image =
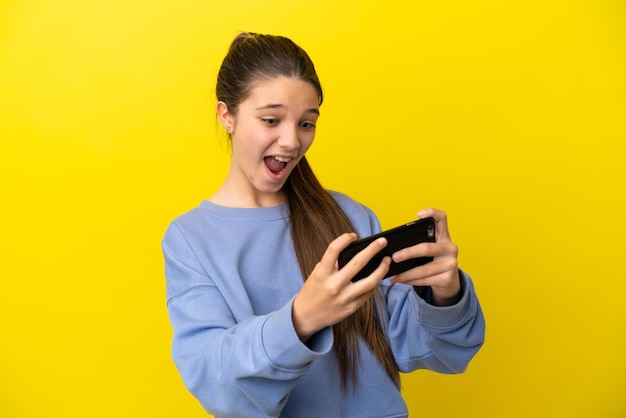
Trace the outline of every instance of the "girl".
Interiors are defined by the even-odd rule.
[[[359,236],[368,236],[381,230],[374,212],[344,195],[323,189],[304,157],[313,141],[324,95],[313,64],[304,50],[285,37],[245,33],[235,38],[220,68],[217,83],[217,114],[232,143],[231,165],[225,181],[209,200],[173,221],[163,239],[167,284],[167,305],[173,328],[173,358],[187,387],[209,412],[219,417],[405,417],[409,413],[401,396],[399,373],[424,368],[444,373],[461,373],[483,343],[485,324],[470,278],[457,268],[457,248],[450,240],[444,211],[425,209],[417,215],[436,219],[437,242],[407,248],[392,255],[395,262],[417,257],[435,257],[433,262],[390,278],[385,278],[391,260],[387,257],[369,277],[353,283],[351,279],[386,243],[385,238],[374,242],[343,268],[337,269],[338,253]]]

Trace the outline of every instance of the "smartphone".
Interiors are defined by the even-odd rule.
[[[352,243],[341,252],[338,259],[338,264],[340,269],[346,265],[354,256],[375,240],[381,237],[385,237],[388,242],[387,246],[374,256],[362,270],[356,274],[352,281],[357,281],[370,275],[380,264],[385,256],[390,256],[398,250],[424,242],[435,242],[435,220],[430,217],[417,220],[371,236],[360,239]],[[391,262],[387,277],[392,276],[432,261],[433,257],[420,257],[397,263]]]

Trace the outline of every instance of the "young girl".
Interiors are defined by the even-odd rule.
[[[400,373],[424,368],[444,373],[461,373],[484,341],[484,319],[469,276],[457,268],[457,248],[450,240],[445,212],[433,209],[422,210],[417,216],[436,218],[437,243],[421,244],[394,253],[393,262],[424,256],[434,257],[434,261],[390,278],[385,278],[391,260],[387,257],[369,277],[353,283],[351,279],[386,243],[385,238],[374,242],[340,270],[337,264],[339,252],[358,237],[365,237],[381,230],[374,212],[344,195],[323,190],[304,157],[313,141],[323,95],[313,64],[305,51],[285,37],[244,33],[234,40],[219,72],[217,84],[217,114],[232,143],[231,165],[224,183],[209,200],[173,221],[163,239],[167,284],[167,307],[174,330],[173,358],[186,385],[208,412],[221,417],[405,417],[408,413],[400,391]]]

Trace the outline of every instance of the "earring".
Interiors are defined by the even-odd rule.
[[[228,126],[226,128],[227,132],[230,132],[231,128],[232,127]]]

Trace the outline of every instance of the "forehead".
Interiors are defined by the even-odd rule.
[[[258,80],[252,84],[248,97],[241,104],[241,106],[254,107],[273,105],[280,105],[295,109],[299,108],[314,109],[319,108],[319,99],[318,94],[314,86],[310,83],[294,77],[278,77],[276,78],[266,78]]]

